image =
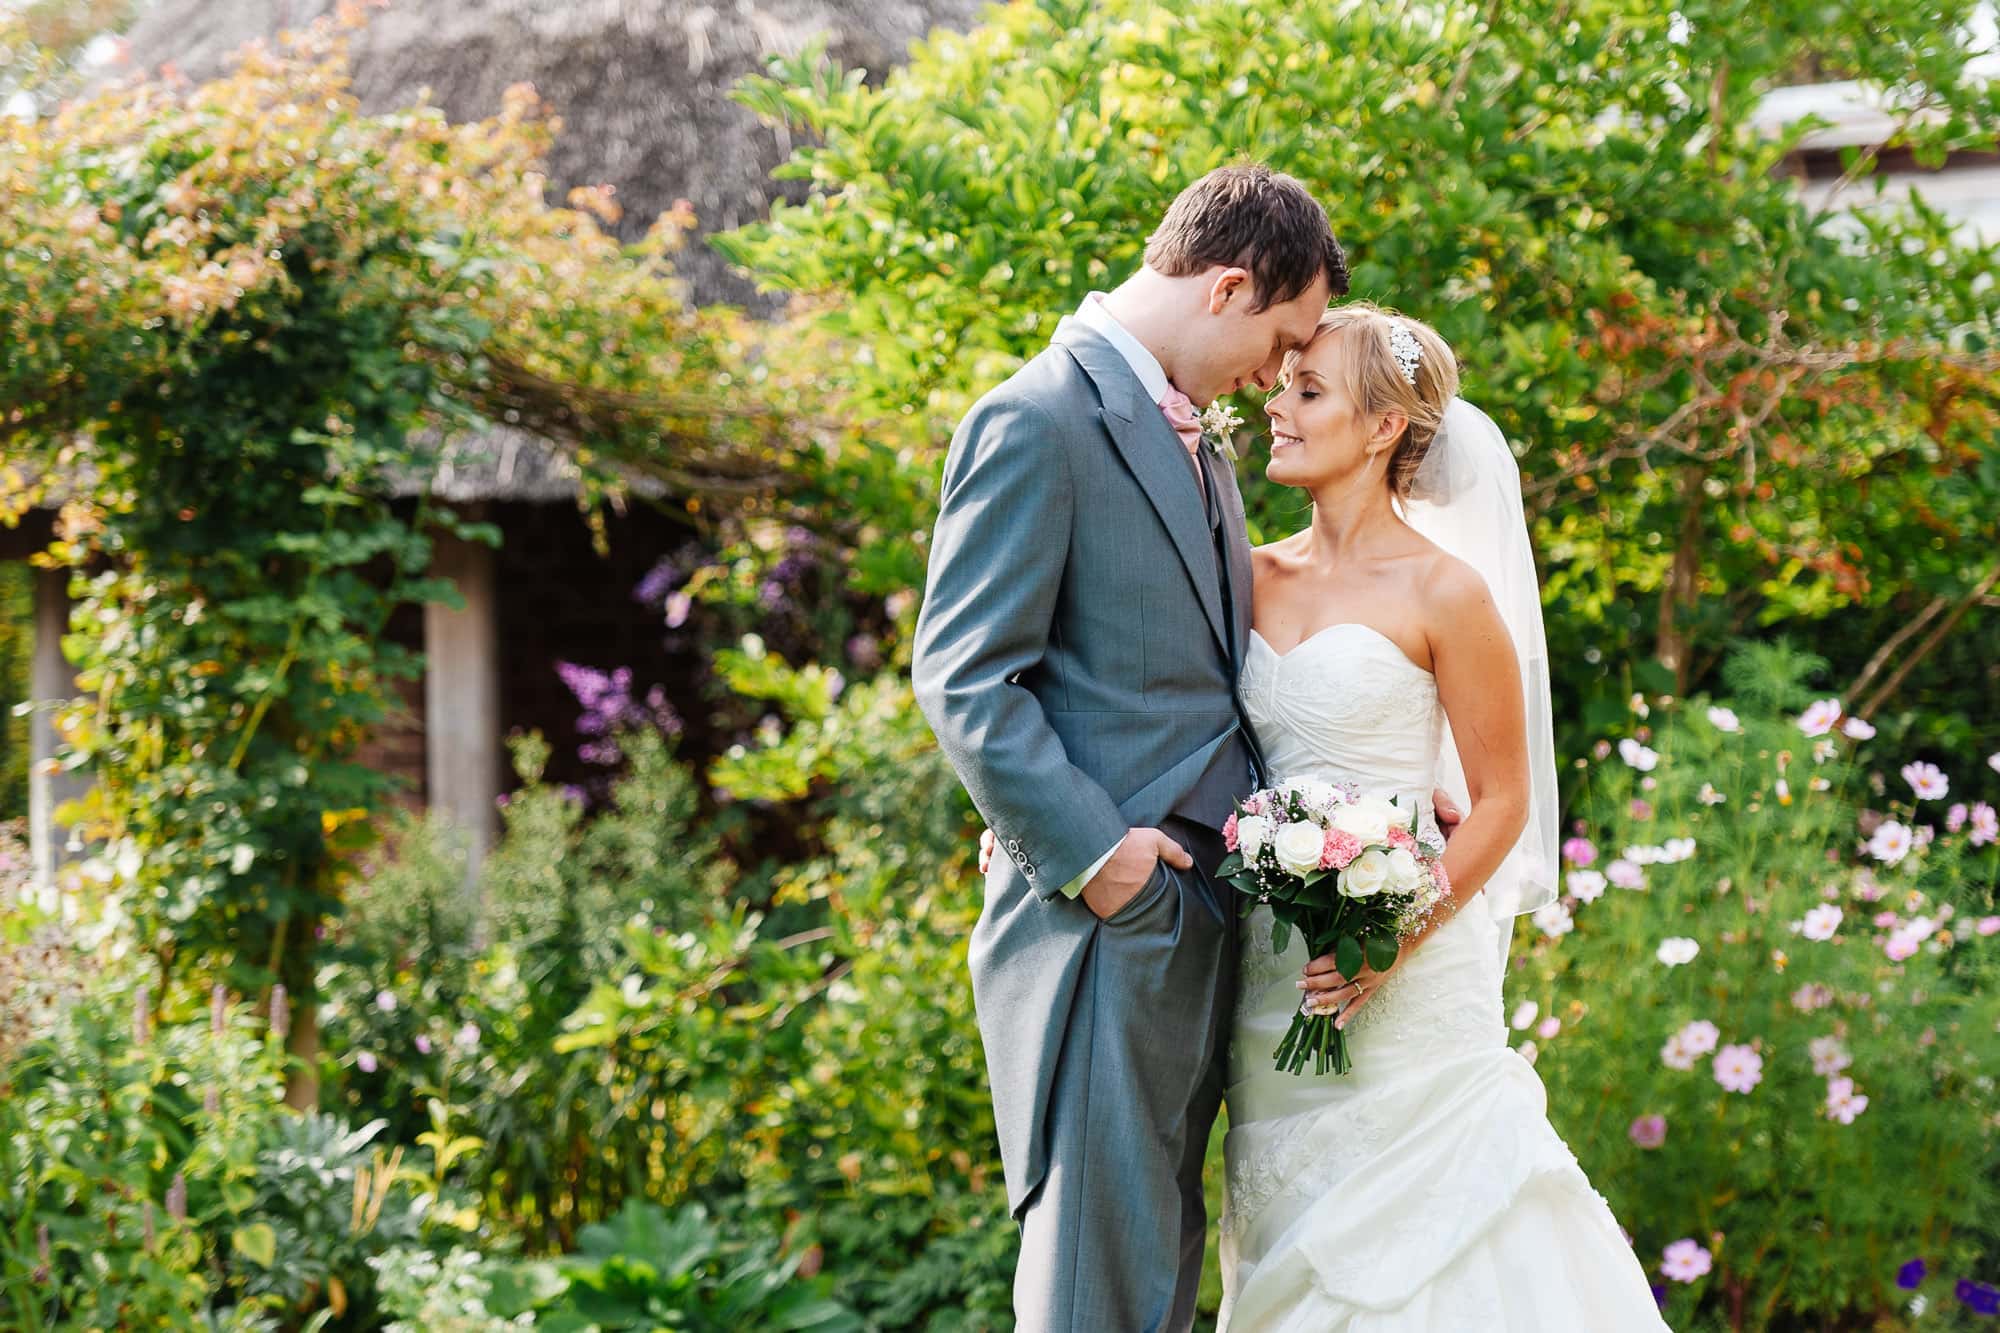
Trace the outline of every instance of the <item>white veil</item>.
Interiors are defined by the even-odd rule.
[[[1557,897],[1559,818],[1549,664],[1538,576],[1526,521],[1518,465],[1500,430],[1483,411],[1455,397],[1445,411],[1442,427],[1418,473],[1405,507],[1405,517],[1416,530],[1481,572],[1515,644],[1524,687],[1530,781],[1529,817],[1519,842],[1485,885],[1488,908],[1502,927],[1503,956],[1513,916],[1536,910]],[[1446,725],[1438,770],[1440,786],[1464,809],[1469,803],[1466,779],[1455,741]]]

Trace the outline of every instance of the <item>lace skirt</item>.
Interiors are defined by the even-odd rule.
[[[1601,1197],[1546,1119],[1546,1093],[1532,1068],[1507,1046],[1501,1007],[1499,929],[1477,895],[1404,962],[1347,1027],[1354,1068],[1345,1076],[1295,1076],[1274,1071],[1271,1057],[1301,998],[1294,984],[1306,955],[1296,938],[1282,958],[1270,954],[1270,915],[1261,909],[1245,922],[1238,1015],[1232,1040],[1227,1201],[1222,1225],[1223,1325],[1232,1333],[1415,1333],[1419,1330],[1553,1333],[1664,1329],[1644,1271]]]

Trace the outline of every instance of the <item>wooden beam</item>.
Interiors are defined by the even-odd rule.
[[[68,628],[70,603],[67,591],[68,568],[34,570],[34,620],[30,694],[35,706],[30,725],[30,815],[29,824],[31,857],[35,879],[44,886],[53,883],[56,870],[71,857],[68,832],[54,819],[57,806],[81,796],[89,784],[77,774],[51,771],[58,742],[51,704],[73,698],[78,693],[72,668],[62,653],[61,641]]]
[[[425,605],[426,803],[431,811],[444,815],[466,838],[468,889],[473,883],[498,830],[497,803],[504,774],[497,627],[496,551],[487,545],[439,533],[434,548],[432,575],[450,579],[464,600],[464,609],[454,610],[433,602]]]

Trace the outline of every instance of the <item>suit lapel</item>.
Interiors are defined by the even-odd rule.
[[[1094,331],[1070,318],[1062,320],[1053,341],[1065,347],[1096,385],[1107,432],[1167,529],[1219,645],[1230,651],[1232,630],[1224,625],[1221,592],[1213,549],[1197,481],[1189,469],[1186,450],[1157,405],[1146,399],[1143,387],[1122,355]]]

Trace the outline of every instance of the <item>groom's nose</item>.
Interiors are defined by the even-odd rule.
[[[1278,382],[1283,369],[1283,353],[1275,351],[1259,368],[1251,378],[1261,392],[1270,393]]]

